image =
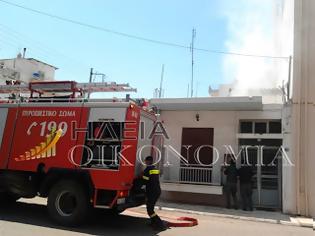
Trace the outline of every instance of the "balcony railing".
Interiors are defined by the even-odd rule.
[[[181,183],[191,184],[210,185],[216,185],[216,184],[212,182],[212,167],[203,167],[199,165],[197,166],[193,166],[189,165],[191,166],[171,167],[173,166],[165,167],[164,168],[164,179],[163,177],[164,182]]]
[[[212,168],[196,167],[180,167],[180,178],[179,178],[181,183],[203,184],[211,184],[211,182],[212,176],[211,178],[212,172]]]

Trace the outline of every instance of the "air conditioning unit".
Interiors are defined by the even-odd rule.
[[[45,73],[41,71],[37,71],[36,73],[35,71],[32,75],[32,80],[44,80],[45,76]]]

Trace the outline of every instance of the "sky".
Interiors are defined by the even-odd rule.
[[[11,6],[0,1],[0,58],[14,58],[25,46],[27,50],[26,57],[33,57],[53,65],[59,68],[56,73],[56,80],[74,80],[80,82],[88,82],[90,68],[107,75],[106,80],[121,83],[127,83],[138,89],[138,93],[131,96],[152,98],[154,89],[159,87],[162,63],[165,65],[164,82],[164,97],[186,97],[188,88],[191,78],[191,53],[189,49],[166,46],[120,36],[61,21]],[[11,2],[63,17],[137,36],[184,45],[190,47],[192,28],[196,28],[195,47],[223,51],[266,55],[288,56],[288,51],[273,51],[269,41],[275,36],[273,28],[275,2],[282,2],[283,0],[163,0],[156,1],[148,0],[135,0],[131,1],[121,0],[56,0],[52,1],[44,0],[6,0]],[[251,77],[261,69],[263,74],[263,69],[258,66],[248,75],[240,73],[239,68],[246,63],[254,63],[264,59],[249,58],[242,64],[243,57],[212,53],[195,50],[194,96],[208,96],[208,86],[216,88],[219,84],[231,82],[238,76]],[[246,47],[248,38],[247,33],[258,32],[254,38],[248,43],[255,47]],[[263,47],[252,42],[260,38]],[[106,96],[118,96],[113,93]],[[287,62],[281,62],[283,66]]]

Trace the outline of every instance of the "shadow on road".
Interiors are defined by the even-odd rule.
[[[92,213],[90,218],[86,224],[79,226],[75,228],[69,228],[57,225],[53,222],[50,219],[47,212],[46,206],[42,205],[33,204],[29,204],[21,202],[17,202],[15,205],[8,207],[8,206],[1,209],[0,214],[0,220],[5,221],[39,226],[71,231],[81,233],[96,235],[126,235],[130,236],[135,235],[156,235],[160,232],[153,231],[151,227],[148,224],[148,219],[144,218],[125,215],[121,215],[115,216],[109,214],[102,210],[94,210]]]

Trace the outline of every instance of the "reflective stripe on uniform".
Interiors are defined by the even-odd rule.
[[[149,180],[149,177],[145,176],[141,177],[145,180]]]
[[[149,173],[150,175],[155,174],[160,174],[160,171],[158,170],[150,170]]]

